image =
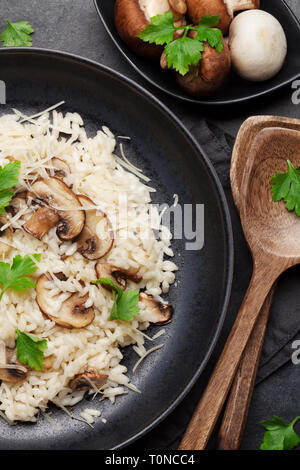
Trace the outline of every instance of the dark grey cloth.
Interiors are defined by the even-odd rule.
[[[234,204],[231,192],[229,175],[230,159],[234,142],[234,138],[211,123],[203,121],[192,129],[203,149],[212,162],[223,185],[231,213],[233,227],[235,250],[235,268],[232,292],[228,313],[225,323],[224,329],[229,333],[250,281],[252,269],[252,261],[242,230],[238,214]],[[278,282],[266,334],[257,380],[257,385],[269,378],[286,364],[291,362],[291,355],[293,351],[291,345],[293,341],[300,338],[300,270],[297,266],[280,277]],[[214,357],[194,388],[178,408],[159,426],[136,444],[132,448],[147,449],[173,449],[177,446],[204,388],[215,361],[222,350],[223,344],[218,344]],[[258,417],[253,424],[253,433],[259,435],[263,432],[259,424],[261,420],[277,413],[276,405],[269,413],[264,409],[264,401],[255,407]],[[285,386],[279,382],[276,389],[271,387],[269,393],[275,399],[281,398],[284,403],[284,392]],[[299,410],[295,410],[295,415],[299,414]],[[214,442],[209,445],[213,448]],[[254,439],[252,435],[252,444]]]

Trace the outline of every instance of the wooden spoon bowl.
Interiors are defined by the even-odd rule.
[[[263,250],[265,255],[282,259],[277,262],[278,268],[282,261],[284,270],[289,265],[293,265],[300,260],[300,219],[295,213],[287,210],[284,202],[274,203],[271,192],[271,179],[275,173],[287,172],[287,160],[291,160],[295,166],[300,166],[300,135],[298,131],[275,128],[269,128],[261,131],[254,140],[245,168],[241,191],[241,209],[240,214],[244,231],[254,257],[256,253],[260,256]]]
[[[300,131],[300,120],[285,117],[273,116],[252,116],[245,120],[240,129],[233,149],[231,160],[230,173],[231,187],[234,200],[236,206],[239,210],[239,202],[243,176],[249,152],[254,139],[261,130],[272,127],[296,130]]]

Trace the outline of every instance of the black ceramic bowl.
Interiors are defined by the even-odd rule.
[[[45,109],[62,100],[66,102],[61,111],[77,111],[83,116],[88,131],[91,135],[105,123],[117,135],[132,136],[132,142],[123,141],[126,154],[130,160],[151,177],[151,183],[158,191],[152,195],[154,202],[172,204],[174,193],[178,194],[180,204],[205,204],[205,244],[201,251],[186,251],[185,246],[186,240],[174,240],[175,261],[180,268],[177,274],[178,285],[172,287],[167,298],[175,308],[173,321],[165,327],[167,332],[159,341],[164,343],[164,347],[147,358],[134,375],[131,371],[138,358],[132,348],[125,348],[123,362],[128,368],[129,378],[143,392],[139,394],[131,391],[117,399],[114,406],[109,401],[85,400],[74,407],[74,416],[78,416],[85,407],[99,408],[108,422],[104,425],[99,418],[96,422],[94,430],[80,422],[69,419],[62,410],[53,408],[53,417],[61,427],[58,431],[42,415],[36,424],[21,423],[11,427],[1,419],[0,424],[0,449],[103,449],[120,448],[143,434],[164,418],[179,402],[189,390],[207,363],[221,329],[231,288],[233,252],[231,226],[227,205],[220,183],[209,161],[197,143],[174,115],[156,99],[136,84],[105,67],[93,62],[64,53],[35,49],[16,49],[0,49],[0,62],[1,78],[6,84],[7,104],[0,106],[1,115],[9,112],[12,106],[28,114]],[[149,331],[152,335],[158,330],[154,325]]]
[[[154,64],[141,58],[129,49],[119,36],[114,25],[114,6],[115,0],[94,0],[97,11],[109,35],[119,50],[127,60],[134,68],[140,74],[153,85],[176,98],[195,103],[210,105],[221,105],[241,102],[256,98],[276,90],[292,82],[300,76],[300,56],[299,52],[300,32],[300,25],[297,19],[284,0],[261,0],[261,8],[275,16],[281,23],[286,33],[288,44],[288,55],[284,66],[280,72],[273,78],[264,82],[251,82],[244,80],[239,77],[232,71],[222,89],[212,97],[205,99],[199,99],[191,97],[181,90],[170,74],[160,69],[159,65]]]

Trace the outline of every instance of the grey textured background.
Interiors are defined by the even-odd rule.
[[[200,107],[194,106],[171,99],[153,88],[138,75],[129,65],[113,45],[98,17],[92,0],[0,0],[1,11],[0,30],[5,29],[5,18],[14,21],[27,20],[34,26],[33,45],[37,47],[60,50],[77,54],[100,62],[120,72],[138,82],[151,91],[166,104],[179,116],[190,131],[196,133],[197,126],[201,118],[206,117],[222,128],[235,135],[239,127],[246,117],[255,114],[270,114],[294,117],[299,117],[299,107],[291,104],[291,88],[287,88],[258,101],[244,105],[243,110],[224,108],[211,112],[205,109],[205,116]],[[278,397],[285,395],[285,383],[293,372],[289,369],[285,369],[271,382],[267,381],[266,385],[255,390],[244,441],[242,447],[246,449],[257,449],[261,438],[262,432],[257,421],[256,410],[262,407],[268,401],[268,397],[274,387],[278,390]],[[187,405],[189,401],[189,395],[180,406],[175,417],[170,417],[161,425],[130,448],[137,449],[161,448],[161,443],[169,440],[180,415],[180,408],[186,416]],[[231,325],[227,325],[207,369],[201,378],[201,382],[204,386],[221,349]],[[300,19],[300,0],[286,0],[286,1]],[[190,397],[194,392],[194,399],[198,397],[199,389],[191,392]],[[189,413],[185,418],[186,423],[190,417]],[[170,446],[176,448],[176,441]],[[182,426],[182,421],[177,426]]]

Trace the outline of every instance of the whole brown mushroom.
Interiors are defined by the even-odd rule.
[[[231,66],[231,58],[229,49],[224,39],[222,39],[223,43],[223,50],[221,53],[207,43],[204,46],[204,50],[201,61],[199,62],[198,66],[191,66],[189,72],[185,75],[176,74],[177,82],[185,92],[192,96],[200,97],[202,98],[211,96],[220,89],[230,72]]]
[[[127,45],[131,49],[137,54],[144,58],[159,61],[161,55],[163,50],[162,46],[147,43],[142,41],[138,36],[141,31],[145,29],[150,22],[150,18],[158,14],[162,14],[168,11],[172,11],[176,26],[181,26],[185,24],[184,15],[186,11],[186,0],[116,0],[114,14],[115,26],[120,36]]]
[[[240,11],[251,9],[256,9],[260,8],[260,0],[186,0],[188,12],[188,16],[193,24],[198,24],[203,16],[209,14],[212,16],[216,15],[220,15],[220,21],[217,27],[222,30],[223,34],[227,33],[230,25],[234,17],[234,13]]]

